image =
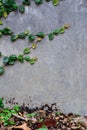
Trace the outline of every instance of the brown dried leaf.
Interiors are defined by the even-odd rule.
[[[31,120],[34,125],[37,121],[37,119],[33,117]]]
[[[38,128],[42,127],[44,125],[48,127],[53,126],[57,125],[56,124],[56,121],[53,119],[49,119],[49,120],[39,123],[38,124]]]
[[[86,127],[87,127],[87,116],[82,117],[84,116],[82,116],[80,117],[74,118],[74,122],[79,123],[80,123]]]
[[[44,113],[45,115],[46,111],[44,110],[39,110],[39,113]]]
[[[74,130],[80,130],[81,127],[79,126],[72,126],[71,129]]]
[[[12,130],[22,129],[25,130],[30,130],[32,129],[28,127],[26,123],[23,124],[18,126],[13,127]]]

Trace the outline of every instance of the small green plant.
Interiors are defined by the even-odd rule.
[[[26,115],[28,119],[29,118],[30,118],[36,115],[35,113],[31,113]]]
[[[13,109],[3,108],[1,112],[0,113],[0,122],[4,122],[3,123],[4,126],[13,125],[15,124],[14,120],[11,119],[11,118],[13,114],[17,114],[20,110],[20,107],[17,105],[15,105]]]
[[[4,99],[0,98],[0,108],[4,108],[4,105],[3,100]]]
[[[44,125],[40,128],[36,130],[48,130],[48,128]]]
[[[36,129],[39,130],[48,130],[48,128],[38,128],[40,129]]]
[[[55,113],[57,114],[55,115],[60,115],[62,113],[59,111]]]

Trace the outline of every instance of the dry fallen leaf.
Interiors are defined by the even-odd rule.
[[[74,118],[74,122],[79,123],[80,123],[86,127],[87,127],[87,117],[85,115],[84,117],[82,116],[80,117]]]
[[[49,119],[49,120],[42,122],[38,123],[38,128],[40,128],[44,125],[48,127],[55,126],[56,124],[56,120],[53,119]]]
[[[22,129],[25,130],[30,130],[32,129],[28,127],[26,122],[25,124],[24,122],[24,124],[17,126],[13,127],[12,130]]]
[[[37,119],[33,117],[32,118],[31,120],[34,125],[37,121]]]
[[[71,129],[74,130],[80,130],[81,127],[79,126],[72,126]]]
[[[39,110],[39,113],[44,113],[45,115],[46,111],[44,110]]]

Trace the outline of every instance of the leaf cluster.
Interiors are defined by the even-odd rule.
[[[2,109],[0,113],[0,122],[2,122],[4,126],[13,125],[15,124],[14,120],[11,119],[11,118],[13,114],[17,114],[18,113],[20,109],[19,105],[16,105],[12,108],[14,109],[4,108]]]
[[[0,18],[5,17],[3,18],[7,18],[7,16],[8,16],[10,12],[19,10],[20,13],[24,13],[25,11],[25,5],[29,5],[28,6],[31,4],[30,0],[22,0],[21,6],[20,4],[19,6],[16,2],[16,0],[0,0]],[[38,5],[42,4],[43,2],[43,0],[34,0],[35,4]],[[59,0],[52,0],[52,4],[55,6],[59,4]],[[51,0],[46,0],[48,2]],[[1,24],[2,24],[2,23],[1,22]]]
[[[31,58],[29,58],[31,57],[25,54],[29,54],[31,52],[30,49],[31,48],[26,48],[23,50],[23,54],[19,54],[18,56],[14,54],[12,54],[9,56],[4,56],[3,59],[3,66],[0,66],[0,75],[2,75],[3,74],[5,70],[5,66],[10,65],[14,65],[16,61],[18,61],[22,63],[25,61],[26,61],[32,65],[37,61],[37,57]],[[35,43],[32,47],[34,49],[33,47],[35,47]]]
[[[29,30],[26,30],[23,32],[15,35],[13,31],[9,28],[5,27],[7,28],[0,29],[0,37],[3,35],[9,35],[12,42],[16,41],[18,39],[25,39],[27,37],[29,42],[34,42],[32,41],[36,40],[36,42],[40,42],[43,38],[45,38],[46,35],[48,35],[48,39],[51,40],[53,40],[55,35],[57,35],[62,34],[66,31],[64,30],[68,28],[69,25],[67,25],[67,28],[66,28],[65,24],[64,26],[58,29],[59,28],[57,28],[48,34],[46,34],[43,32],[39,32],[35,34],[29,33]]]

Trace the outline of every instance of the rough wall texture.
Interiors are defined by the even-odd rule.
[[[0,96],[15,97],[18,102],[24,102],[29,103],[29,96],[31,96],[32,101],[35,106],[45,103],[52,103],[56,102],[60,109],[66,112],[73,112],[78,113],[83,115],[87,115],[87,0],[64,0],[60,2],[59,6],[55,7],[51,3],[45,3],[37,7],[32,1],[31,7],[26,7],[26,12],[22,15],[19,13],[11,13],[7,19],[3,20],[4,26],[9,26],[16,33],[21,32],[28,28],[33,34],[40,31],[44,31],[45,33],[49,32],[57,27],[61,26],[65,23],[71,24],[71,28],[64,34],[57,37],[51,42],[46,38],[39,44],[36,50],[32,51],[31,56],[38,56],[39,59],[34,66],[31,66],[27,63],[22,64],[17,62],[13,67],[7,67],[4,75],[0,77]],[[11,43],[9,37],[4,37],[0,39],[0,50],[6,55],[12,54],[16,53],[17,54],[21,53],[24,48],[32,45],[26,40],[19,40],[15,43]]]

